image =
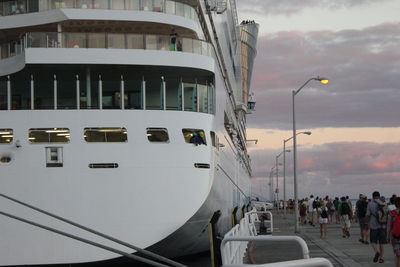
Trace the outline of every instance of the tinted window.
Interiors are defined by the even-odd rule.
[[[0,143],[4,144],[5,143],[11,143],[13,140],[13,130],[11,129],[0,129]]]
[[[147,137],[150,142],[169,142],[169,138],[167,129],[165,128],[147,128]]]
[[[186,143],[190,143],[195,144],[197,145],[202,144],[206,145],[206,139],[204,131],[201,129],[182,129],[182,132]]]
[[[127,142],[127,131],[125,128],[109,127],[105,127],[103,128],[85,128],[84,131],[84,139],[88,142]]]
[[[32,128],[34,129],[29,129],[29,142],[32,143],[66,143],[70,141],[70,130],[67,128]]]

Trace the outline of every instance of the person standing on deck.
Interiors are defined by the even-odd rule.
[[[310,199],[308,201],[308,220],[310,225],[314,226],[314,196],[312,195],[310,195]]]
[[[356,216],[358,220],[360,227],[360,237],[359,242],[363,243],[364,244],[369,244],[368,239],[368,225],[365,220],[366,213],[368,204],[366,195],[360,194],[359,199],[356,203]]]
[[[366,216],[366,221],[369,225],[370,231],[370,242],[375,253],[373,260],[373,262],[377,262],[382,263],[384,262],[384,244],[387,244],[386,235],[386,225],[379,223],[378,219],[379,213],[378,215],[379,206],[383,204],[380,199],[380,193],[376,191],[372,194],[373,200],[368,204]]]
[[[320,226],[320,238],[325,238],[327,237],[327,233],[328,215],[328,210],[323,200],[321,200],[320,203],[319,207],[317,209],[317,214]]]
[[[340,223],[340,219],[339,204],[340,202],[338,197],[335,197],[334,201],[333,199],[333,203],[335,208],[335,218],[336,224],[339,224]]]
[[[341,197],[341,201],[339,204],[338,210],[340,214],[340,219],[342,227],[342,237],[345,238],[347,237],[348,239],[350,236],[350,228],[351,226],[350,219],[352,215],[352,212],[350,207],[345,197],[343,196]]]
[[[395,206],[395,208],[390,211],[387,227],[387,238],[388,240],[392,245],[394,253],[395,261],[395,267],[400,267],[400,197],[398,197],[392,196],[391,200],[391,204]]]

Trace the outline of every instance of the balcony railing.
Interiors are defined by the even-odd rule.
[[[46,33],[42,32],[34,32],[32,33],[26,33],[20,40],[0,45],[0,59],[12,57],[22,53],[25,48],[81,48],[128,49],[157,50],[185,52],[209,56],[211,55],[211,49],[210,44],[204,41],[196,39],[180,37],[176,35],[153,35],[135,34],[113,33],[84,33],[62,32],[64,33],[50,32]]]
[[[8,0],[6,1],[0,1],[0,16],[5,16],[36,12],[62,8],[73,8],[96,9],[125,10],[131,10],[144,11],[159,12],[176,15],[195,20],[197,18],[196,11],[192,6],[175,1],[165,0]]]

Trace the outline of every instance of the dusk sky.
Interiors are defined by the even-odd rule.
[[[256,111],[248,117],[248,139],[258,139],[259,143],[248,146],[252,160],[254,193],[269,199],[269,175],[271,167],[275,166],[275,157],[283,150],[283,140],[292,137],[291,91],[297,89],[311,77],[321,76],[330,78],[329,84],[324,85],[312,80],[296,97],[296,122],[298,131],[312,131],[312,135],[298,135],[298,165],[299,197],[305,197],[311,194],[322,196],[337,196],[348,195],[355,199],[360,192],[370,196],[376,189],[384,195],[400,194],[400,15],[400,1],[396,0],[258,0],[237,0],[239,20],[254,20],[261,25],[257,47],[258,52],[253,72],[252,89],[257,100]],[[293,153],[287,153],[287,198],[293,197]],[[282,165],[279,174],[280,199],[282,197]],[[287,148],[291,149],[292,143],[288,141]]]

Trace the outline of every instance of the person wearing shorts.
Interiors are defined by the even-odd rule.
[[[368,222],[370,230],[370,242],[375,253],[373,260],[375,262],[384,263],[384,245],[387,244],[386,231],[386,225],[380,224],[377,220],[378,209],[381,202],[380,197],[380,193],[376,191],[372,193],[373,200],[368,203],[366,217],[366,222]]]
[[[328,211],[323,201],[320,202],[320,207],[317,209],[318,219],[320,226],[320,236],[321,238],[325,238],[327,237],[327,233],[328,215]],[[322,213],[323,213],[324,209],[326,211],[325,214],[326,217],[324,218]]]
[[[395,267],[400,267],[400,236],[396,238],[393,234],[394,220],[395,220],[394,216],[395,214],[388,213],[390,214],[388,221],[387,233],[387,237],[391,244],[393,248],[394,255],[395,261]],[[391,211],[396,213],[400,215],[400,197],[395,197],[392,203],[395,205],[395,210]]]

